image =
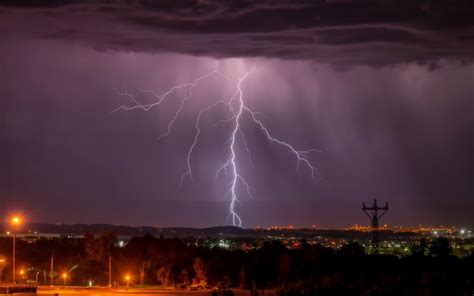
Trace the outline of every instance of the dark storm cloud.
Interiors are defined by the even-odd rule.
[[[243,57],[258,56],[291,59],[306,59],[321,63],[327,63],[342,67],[358,64],[381,66],[409,62],[430,63],[435,67],[439,58],[452,59],[462,62],[470,62],[474,55],[474,3],[465,0],[447,1],[235,1],[200,0],[173,1],[169,0],[151,1],[29,1],[3,1],[4,6],[0,12],[0,31],[5,41],[11,41],[18,37],[56,39],[64,41],[74,41],[104,50],[118,50],[144,52],[172,52],[219,57]]]

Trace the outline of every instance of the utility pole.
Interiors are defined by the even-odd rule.
[[[362,209],[367,216],[368,216],[371,221],[372,232],[373,236],[372,245],[372,254],[376,254],[375,255],[379,254],[379,220],[388,210],[388,202],[386,203],[384,207],[379,207],[377,204],[377,199],[374,199],[374,203],[373,203],[372,207],[367,207],[363,201],[362,205]],[[379,211],[383,211],[380,214]]]

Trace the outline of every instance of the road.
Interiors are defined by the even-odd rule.
[[[104,288],[72,287],[43,287],[39,286],[36,294],[48,296],[56,294],[60,296],[65,295],[70,296],[74,295],[85,296],[138,296],[149,295],[172,296],[180,295],[187,296],[208,296],[211,294],[210,290],[197,291],[179,290],[156,288],[130,288],[128,291],[123,288]],[[235,296],[249,296],[250,292],[249,291],[234,289]]]

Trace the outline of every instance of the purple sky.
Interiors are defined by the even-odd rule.
[[[218,108],[203,118],[201,137],[191,161],[196,183],[186,180],[180,189],[180,176],[186,169],[186,154],[193,141],[196,116],[201,108],[233,93],[239,77],[249,70],[255,70],[242,85],[244,103],[254,110],[273,135],[299,149],[320,149],[308,157],[318,168],[321,178],[313,181],[303,166],[298,178],[294,157],[278,146],[270,144],[248,117],[242,120],[255,168],[251,166],[242,144],[237,150],[239,169],[254,189],[254,199],[239,190],[242,206],[236,206],[244,227],[293,224],[299,226],[319,225],[328,227],[367,223],[360,204],[374,198],[390,202],[391,210],[384,219],[389,224],[451,224],[473,227],[473,207],[474,67],[471,63],[472,33],[464,23],[445,24],[429,18],[414,22],[404,17],[395,18],[375,13],[388,21],[358,19],[324,23],[324,15],[339,14],[329,6],[321,13],[321,26],[305,13],[308,3],[280,5],[275,4],[220,7],[216,1],[188,2],[194,13],[165,1],[145,2],[137,6],[122,7],[119,3],[58,5],[54,1],[43,7],[36,7],[31,0],[32,7],[0,7],[0,29],[6,42],[0,43],[0,88],[3,98],[0,102],[0,208],[5,212],[21,209],[33,221],[72,223],[102,223],[199,227],[229,224],[227,188],[228,177],[215,178],[215,172],[228,155],[225,141],[233,125],[214,126],[224,115]],[[154,99],[137,90],[141,88],[164,92],[173,85],[189,82],[216,69],[230,77],[231,83],[213,75],[196,86],[191,100],[187,102],[169,137],[157,141],[178,106],[183,92],[172,95],[164,106],[148,111],[110,112],[131,100],[116,94],[126,87],[145,103]],[[257,15],[267,19],[266,25],[257,25]],[[454,46],[453,39],[464,41]],[[281,23],[274,20],[281,13]],[[228,19],[218,16],[229,13]]]

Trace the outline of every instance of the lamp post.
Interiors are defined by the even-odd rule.
[[[13,238],[12,265],[12,281],[14,285],[16,282],[16,231],[18,228],[22,223],[23,222],[21,217],[16,215],[10,219],[10,223],[13,227]]]
[[[68,277],[68,274],[67,273],[63,273],[62,275],[63,281],[63,287],[67,286],[66,285],[66,281]]]
[[[126,285],[126,291],[130,290],[129,289],[129,285],[130,281],[131,278],[129,274],[127,274],[125,275]]]
[[[22,268],[19,273],[20,273],[22,283],[23,281],[24,283],[25,273],[25,272]]]

